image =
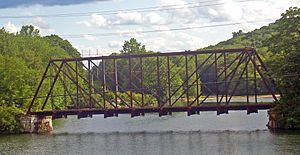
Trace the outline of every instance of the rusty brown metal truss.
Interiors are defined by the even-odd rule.
[[[50,60],[48,64],[28,109],[27,114],[47,115],[51,115],[55,118],[67,117],[67,115],[76,115],[80,118],[85,117],[90,117],[95,114],[104,114],[104,117],[118,116],[118,114],[129,113],[132,117],[143,115],[146,113],[157,112],[159,116],[172,114],[172,112],[187,112],[188,115],[197,114],[201,111],[217,111],[217,114],[228,113],[228,110],[247,110],[247,114],[255,112],[260,109],[270,109],[271,103],[259,103],[257,97],[260,92],[258,88],[265,87],[265,94],[272,95],[273,99],[277,101],[274,81],[269,73],[267,68],[258,54],[253,48],[245,48],[243,49],[229,49],[192,51],[161,53],[129,54],[95,57],[56,59]],[[244,101],[237,103],[233,101],[233,96],[242,94],[244,97]],[[56,85],[60,85],[62,89],[55,90]],[[181,80],[175,79],[180,73]],[[236,92],[237,88],[240,88],[240,92]],[[42,90],[47,94],[41,94]]]

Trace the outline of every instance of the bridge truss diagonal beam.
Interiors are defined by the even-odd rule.
[[[201,50],[194,51],[159,53],[127,54],[97,57],[54,59],[50,60],[44,72],[33,97],[28,107],[27,114],[39,113],[55,115],[59,117],[63,115],[77,114],[80,117],[90,116],[96,113],[103,113],[105,117],[118,116],[119,113],[130,113],[132,117],[143,115],[149,112],[158,112],[160,116],[171,114],[174,112],[185,110],[189,115],[209,110],[216,110],[217,114],[228,113],[228,110],[241,109],[247,109],[247,113],[255,112],[258,109],[268,108],[267,102],[265,106],[258,104],[258,98],[259,92],[264,91],[271,96],[276,101],[277,99],[276,94],[277,92],[274,80],[257,52],[252,48],[237,49]],[[233,101],[236,95],[243,95],[243,101]],[[48,99],[51,98],[51,106]]]

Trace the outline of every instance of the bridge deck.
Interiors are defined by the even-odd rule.
[[[217,115],[218,114],[228,113],[229,109],[230,111],[243,110],[247,110],[247,114],[254,113],[256,113],[258,109],[259,110],[264,110],[269,109],[273,106],[269,103],[265,103],[263,104],[241,105],[218,105],[220,106],[212,105],[206,105],[187,107],[165,107],[161,109],[157,107],[137,108],[121,108],[102,110],[104,109],[75,109],[59,110],[47,111],[37,112],[33,112],[29,113],[32,115],[45,116],[52,116],[53,118],[54,119],[59,118],[66,117],[69,115],[77,115],[79,119],[80,118],[88,117],[92,117],[92,115],[100,114],[104,114],[105,119],[107,117],[118,116],[118,114],[131,114],[131,117],[144,115],[146,113],[158,113],[160,117],[161,116],[170,114],[173,112],[187,112],[188,115],[190,115],[198,113],[201,111],[217,111]]]

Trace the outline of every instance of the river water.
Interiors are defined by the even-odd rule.
[[[158,117],[156,114],[149,114],[144,117],[140,117],[130,118],[130,115],[121,115],[117,118],[108,118],[104,119],[102,115],[96,116],[92,118],[78,119],[75,117],[70,117],[66,119],[60,119],[54,126],[54,132],[50,134],[38,135],[33,134],[15,135],[4,135],[0,136],[0,154],[23,154],[33,155],[54,154],[68,154],[73,155],[77,154],[94,155],[108,154],[135,155],[180,155],[184,154],[191,155],[228,155],[254,155],[258,154],[267,155],[300,155],[300,132],[288,132],[273,133],[266,129],[266,124],[268,120],[266,111],[261,111],[257,114],[246,115],[246,111],[235,111],[225,115],[216,116],[216,112],[204,112],[199,115],[194,115],[187,118],[186,113],[176,113],[171,116]]]

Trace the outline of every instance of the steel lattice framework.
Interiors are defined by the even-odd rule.
[[[206,50],[164,53],[129,54],[95,57],[57,59],[50,60],[48,64],[28,109],[27,114],[35,114],[44,116],[51,115],[55,118],[67,117],[67,115],[76,115],[80,118],[85,117],[90,117],[95,114],[104,114],[104,117],[118,116],[118,114],[129,113],[132,117],[143,115],[146,113],[157,112],[159,116],[171,114],[174,112],[187,112],[188,115],[197,114],[201,111],[217,111],[217,114],[228,113],[228,110],[247,110],[247,114],[255,112],[260,109],[269,109],[272,104],[259,102],[257,97],[262,87],[265,87],[265,94],[272,95],[273,99],[277,100],[275,95],[276,91],[274,82],[261,58],[253,48],[245,48],[243,49],[232,49]],[[243,100],[238,103],[233,101],[233,96],[244,94]],[[47,93],[40,96],[42,90]],[[180,74],[181,80],[176,79]],[[239,88],[239,92],[235,91]]]

